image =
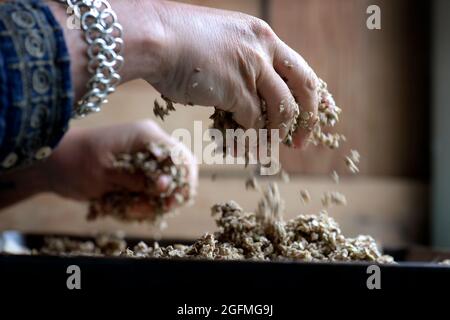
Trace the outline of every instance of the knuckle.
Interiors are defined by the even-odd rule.
[[[136,130],[137,128],[138,132],[144,135],[146,135],[154,133],[159,131],[160,129],[159,125],[153,120],[149,119],[143,119],[145,120],[140,120],[136,125]]]
[[[155,121],[154,121],[150,119],[144,119],[139,121],[139,126],[144,129],[152,129],[158,126]]]
[[[259,115],[259,111],[257,110],[255,106],[247,104],[249,105],[245,106],[241,106],[238,108],[246,108],[246,110],[242,112],[234,113],[233,116],[234,120],[238,123],[245,129],[255,128],[257,124]]]
[[[318,90],[319,82],[318,78],[314,71],[309,66],[305,73],[304,79],[305,87],[306,89],[312,92],[316,92]]]
[[[274,32],[268,23],[261,19],[253,17],[250,21],[250,27],[253,33],[257,38],[262,39],[267,39],[271,40],[275,39],[275,34]]]

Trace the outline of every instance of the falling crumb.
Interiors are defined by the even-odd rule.
[[[358,165],[360,161],[360,155],[358,151],[352,149],[350,152],[350,155],[345,157],[345,162],[350,172],[354,174],[359,173],[359,169]]]
[[[201,68],[199,67],[197,67],[193,70],[198,73],[199,72],[201,71]]]
[[[349,169],[351,173],[355,174],[359,173],[359,169],[353,161],[347,157],[346,156],[345,162],[346,160],[346,164]]]
[[[245,183],[245,187],[248,191],[248,189],[255,190],[259,190],[259,184],[255,176],[252,176],[248,178]]]
[[[347,201],[345,196],[343,194],[336,191],[333,191],[329,192],[325,192],[322,197],[321,199],[323,206],[327,208],[333,205],[347,205]]]
[[[192,85],[192,88],[196,88],[198,86],[198,82],[194,82]]]
[[[286,183],[289,183],[290,181],[290,177],[288,173],[289,172],[287,172],[283,169],[281,169],[280,172],[280,176],[282,181]]]
[[[310,202],[311,198],[310,194],[308,190],[302,189],[304,190],[300,190],[300,194],[301,198],[303,204],[306,204]]]
[[[215,89],[213,87],[209,87],[209,91],[211,92]]]
[[[162,94],[161,98],[165,101],[166,107],[162,106],[155,98],[153,112],[155,116],[159,117],[160,119],[164,121],[164,119],[171,111],[175,111],[175,109],[174,105],[172,101],[166,97],[165,98]]]
[[[338,174],[334,169],[332,173],[331,172],[331,177],[333,181],[337,184],[339,184],[340,178]]]
[[[360,155],[358,151],[352,149],[350,152],[350,158],[353,162],[358,163],[360,162]]]

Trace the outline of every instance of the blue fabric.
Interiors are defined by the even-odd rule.
[[[37,160],[36,155],[38,151],[44,147],[54,148],[67,130],[72,111],[73,101],[72,85],[70,75],[70,61],[62,30],[49,9],[42,0],[17,0],[0,4],[0,170],[11,169],[3,163],[13,154],[17,160],[12,167],[22,167],[28,165]]]

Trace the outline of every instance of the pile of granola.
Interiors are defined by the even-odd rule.
[[[380,263],[392,263],[394,258],[381,254],[373,238],[361,235],[355,238],[346,238],[342,233],[337,223],[324,211],[317,215],[300,215],[296,218],[285,222],[282,217],[283,205],[276,185],[272,184],[265,192],[256,212],[245,212],[236,202],[231,201],[213,206],[212,213],[216,218],[218,231],[213,234],[205,234],[192,245],[188,246],[170,246],[166,247],[148,246],[142,242],[133,248],[125,250],[124,255],[133,257],[182,258],[198,258],[224,260],[231,259],[247,259],[269,261],[291,260],[304,261],[372,261]]]
[[[343,235],[336,221],[323,211],[318,215],[300,215],[294,219],[285,222],[282,216],[284,206],[276,184],[271,184],[265,192],[256,212],[245,212],[235,201],[229,201],[223,204],[217,204],[212,207],[212,213],[216,218],[218,229],[214,234],[207,233],[191,245],[172,245],[164,247],[159,246],[156,242],[150,246],[142,241],[132,248],[127,248],[124,240],[116,237],[109,238],[102,237],[93,242],[77,242],[72,240],[54,238],[48,239],[46,244],[39,252],[43,254],[70,254],[118,256],[145,258],[198,258],[203,259],[226,260],[246,259],[268,261],[292,260],[301,261],[369,261],[380,263],[393,263],[393,258],[380,253],[373,238],[361,235],[355,238],[348,238]]]
[[[191,195],[190,186],[188,182],[187,169],[184,165],[176,165],[168,147],[162,144],[152,144],[147,145],[146,150],[141,151],[130,154],[121,154],[117,155],[114,161],[114,167],[132,174],[141,173],[146,177],[146,182],[147,192],[116,191],[105,194],[99,199],[91,201],[88,215],[88,219],[94,219],[105,216],[111,216],[121,220],[127,221],[132,220],[156,222],[161,218],[162,214],[169,211],[169,201],[175,200],[179,204],[184,203],[190,199]],[[157,180],[163,175],[170,176],[170,183],[168,188],[164,193],[155,192]],[[146,213],[147,210],[152,210],[151,214]]]
[[[95,241],[82,241],[71,239],[67,237],[48,237],[44,239],[44,244],[42,248],[32,250],[30,254],[57,255],[82,256],[119,256],[128,248],[123,234],[117,233],[118,234],[101,235],[96,238]]]

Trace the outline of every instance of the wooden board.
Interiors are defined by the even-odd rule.
[[[413,4],[405,0],[301,0],[271,0],[271,25],[282,39],[301,54],[327,83],[337,102],[345,110],[337,130],[348,136],[348,144],[339,152],[343,156],[351,147],[359,150],[364,160],[360,167],[363,174],[423,177],[428,177],[429,134],[428,57],[428,1],[418,1]],[[323,150],[316,150],[306,153],[284,149],[283,154],[285,166],[292,171],[307,173],[324,173],[336,168],[345,173],[342,157],[336,157],[336,153]],[[368,30],[366,26],[366,8],[373,3],[381,7],[382,30]]]

